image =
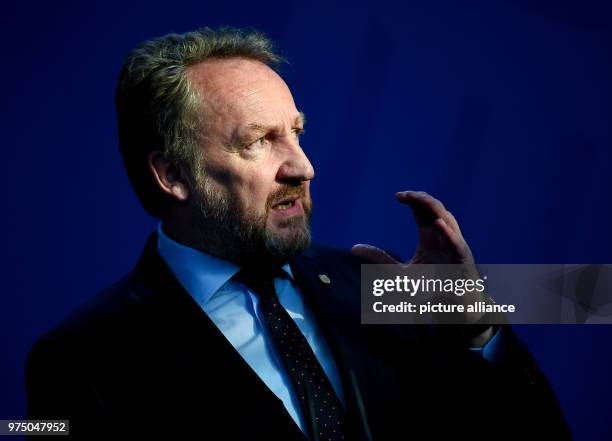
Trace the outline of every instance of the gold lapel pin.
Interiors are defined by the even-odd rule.
[[[330,284],[331,282],[330,278],[325,274],[319,274],[319,276],[318,276],[321,282],[325,284]]]

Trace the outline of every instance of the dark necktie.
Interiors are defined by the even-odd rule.
[[[332,385],[306,339],[294,321],[279,302],[273,281],[275,277],[287,277],[286,273],[280,268],[249,267],[242,270],[234,277],[253,291],[259,298],[262,313],[271,338],[290,378],[310,430],[310,438],[314,441],[336,441],[345,439],[343,424],[344,409]]]

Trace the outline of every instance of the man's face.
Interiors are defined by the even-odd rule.
[[[201,176],[191,194],[197,207],[192,220],[203,236],[202,240],[209,251],[218,256],[241,262],[264,258],[280,262],[286,261],[304,249],[310,243],[309,221],[311,206],[309,182],[314,176],[314,169],[299,145],[299,135],[303,131],[304,117],[297,109],[287,85],[273,70],[258,61],[236,58],[205,61],[188,69],[188,77],[194,87],[201,95],[205,104],[201,110],[204,118],[203,128]]]

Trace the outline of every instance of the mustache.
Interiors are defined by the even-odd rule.
[[[266,206],[267,209],[269,209],[274,205],[286,198],[296,196],[302,198],[306,196],[306,188],[302,185],[294,186],[286,185],[281,187],[268,196]]]

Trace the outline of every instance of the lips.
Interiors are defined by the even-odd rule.
[[[272,205],[272,209],[277,210],[286,210],[291,208],[295,205],[296,201],[299,197],[298,195],[297,195],[286,197]]]

